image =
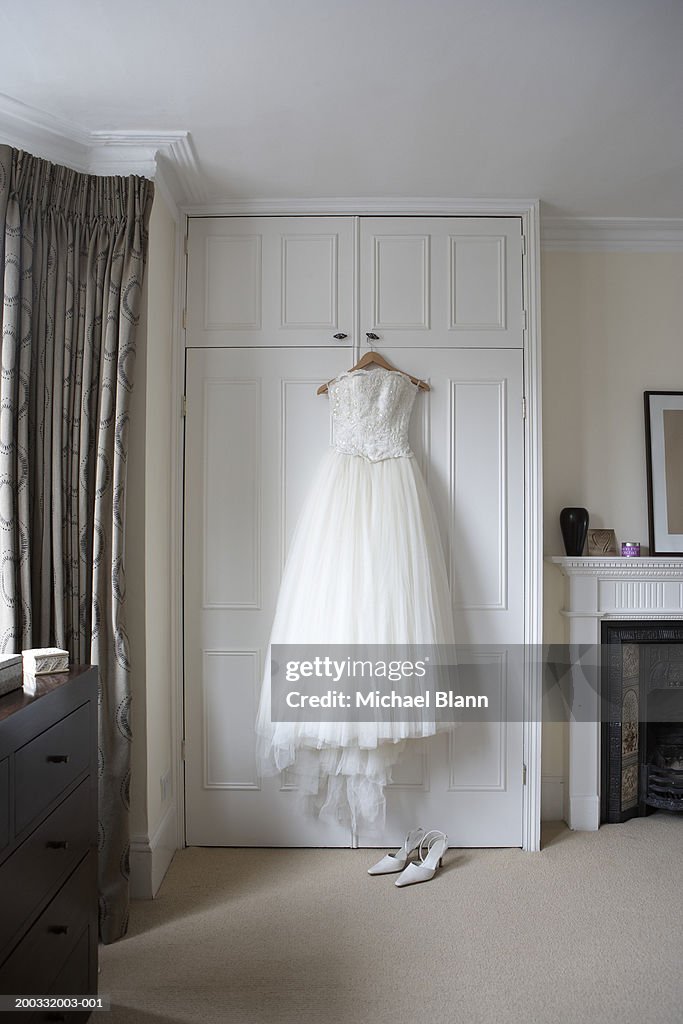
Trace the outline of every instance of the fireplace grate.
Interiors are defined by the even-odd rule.
[[[674,811],[683,811],[683,770],[659,767],[651,764],[646,764],[642,766],[641,783],[641,791],[645,803],[656,808]]]

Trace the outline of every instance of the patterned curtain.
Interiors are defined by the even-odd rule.
[[[72,662],[99,666],[99,913],[101,940],[109,943],[126,934],[129,908],[130,670],[125,618],[124,530],[129,408],[135,362],[135,331],[138,322],[153,186],[147,179],[85,175],[0,145],[0,256],[3,268],[2,371],[0,382],[0,650],[10,654],[30,647],[57,646],[68,650]]]

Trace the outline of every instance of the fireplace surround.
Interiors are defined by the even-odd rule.
[[[547,559],[566,576],[564,615],[568,623],[568,642],[572,645],[600,645],[603,638],[603,626],[615,625],[648,627],[658,623],[671,626],[683,623],[683,558],[669,557],[614,558],[572,557],[555,556]],[[601,697],[579,671],[572,675],[572,703],[569,720],[567,791],[565,817],[572,830],[596,830],[600,827],[604,782],[602,775],[601,755],[603,739]],[[636,773],[639,783],[642,770],[637,762]]]

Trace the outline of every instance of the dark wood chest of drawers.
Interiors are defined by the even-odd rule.
[[[65,673],[39,677],[35,695],[19,689],[0,698],[0,990],[1,994],[41,996],[97,994],[97,668],[81,665]],[[86,1021],[89,1013],[50,1008],[32,1012],[0,1013],[1,1021]]]

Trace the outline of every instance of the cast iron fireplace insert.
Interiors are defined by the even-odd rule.
[[[601,678],[603,711],[601,757],[601,823],[623,822],[634,816],[647,815],[656,809],[683,812],[683,621],[631,620],[620,622],[603,622]]]

